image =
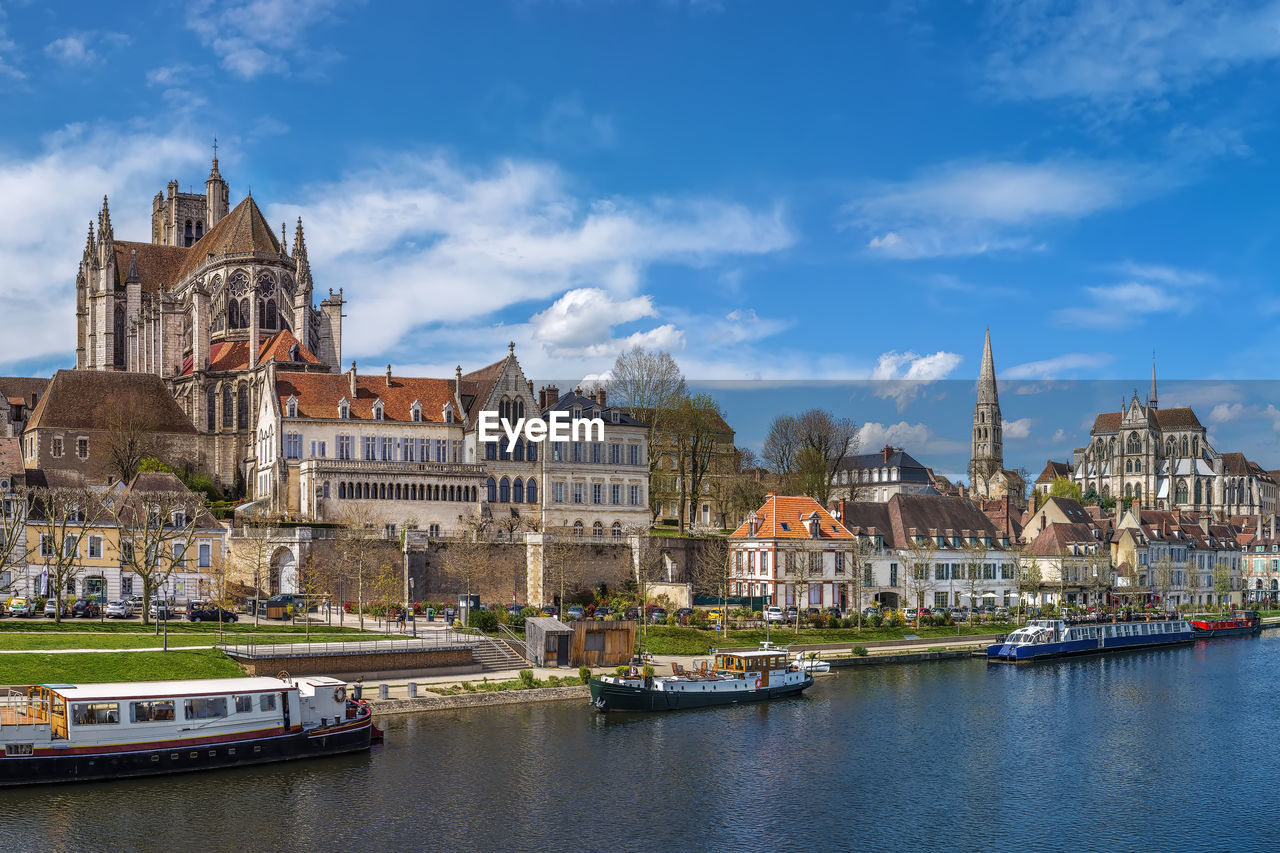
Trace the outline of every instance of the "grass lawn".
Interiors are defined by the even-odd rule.
[[[232,660],[213,650],[200,651],[142,652],[122,654],[87,653],[83,654],[42,654],[0,655],[0,685],[24,685],[40,683],[95,683],[99,682],[173,680],[241,676],[242,672]]]
[[[908,633],[924,638],[952,638],[959,636],[1007,633],[1016,626],[989,623],[973,626],[961,625],[957,634],[957,627],[886,628],[840,629],[802,629],[798,635],[790,628],[772,629],[768,638],[778,645],[799,644],[838,643],[858,644],[875,641],[903,639]],[[755,646],[766,640],[766,632],[762,630],[729,630],[727,639],[717,632],[684,627],[655,626],[647,629],[647,647],[652,654],[691,655],[706,654],[711,647]]]
[[[140,622],[87,619],[65,619],[60,624],[51,619],[37,618],[0,618],[0,637],[9,632],[49,631],[119,633],[155,633],[155,622],[144,626]],[[255,627],[252,621],[242,618],[239,622],[222,624],[223,633],[246,634],[306,634],[306,626],[264,620],[260,627]],[[175,619],[168,622],[167,630],[170,635],[186,633],[208,634],[218,632],[218,622],[205,622],[195,623]],[[310,634],[344,634],[361,633],[353,620],[346,627],[315,625],[310,626]],[[375,629],[373,620],[366,620],[367,629],[365,633],[383,633]]]
[[[426,690],[442,695],[457,695],[470,693],[493,692],[551,687],[562,687],[579,686],[585,683],[579,676],[551,676],[544,680],[534,679],[529,682],[514,680],[498,682],[482,681],[478,682],[464,681],[448,687],[425,687]]]

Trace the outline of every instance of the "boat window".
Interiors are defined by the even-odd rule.
[[[132,702],[130,708],[130,718],[132,722],[173,721],[175,717],[175,708],[173,700],[149,700]]]
[[[101,702],[97,703],[72,703],[72,718],[75,724],[80,725],[107,724],[114,724],[119,722],[119,704],[114,702]]]
[[[259,695],[259,708],[263,711],[274,711],[276,707],[276,699],[275,694],[269,694],[265,693]]]
[[[198,719],[209,719],[227,716],[227,697],[213,697],[211,698],[197,698],[185,700],[185,718],[189,720]]]
[[[243,713],[252,712],[253,698],[251,695],[235,695],[236,713]]]

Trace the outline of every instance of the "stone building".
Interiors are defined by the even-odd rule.
[[[1000,498],[1008,495],[1023,508],[1026,504],[1025,484],[1019,472],[1004,468],[1003,451],[1003,422],[998,396],[990,333],[988,328],[985,338],[972,425],[969,494],[976,498]]]
[[[229,209],[230,189],[220,174],[215,155],[204,195],[178,193],[176,180],[153,200],[151,242],[116,240],[106,197],[95,225],[91,222],[76,281],[77,313],[76,368],[83,370],[149,373],[163,378],[187,417],[206,441],[206,470],[227,489],[247,474],[251,413],[257,412],[259,395],[267,391],[261,366],[267,361],[290,362],[296,370],[336,372],[341,362],[342,293],[328,295],[318,306],[300,217],[290,253],[282,223],[278,237],[251,196]]]
[[[885,502],[894,494],[937,494],[930,480],[929,470],[903,449],[887,445],[878,452],[849,456],[841,460],[834,477],[833,500]]]
[[[45,378],[17,377],[0,377],[0,437],[14,438],[20,436],[25,428],[26,422],[51,380]]]
[[[767,604],[822,608],[831,607],[848,608],[849,584],[855,564],[853,535],[813,498],[769,495],[764,504],[730,535],[729,555],[732,593],[739,596],[763,597]]]

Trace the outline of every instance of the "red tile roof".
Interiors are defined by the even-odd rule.
[[[1068,463],[1049,460],[1041,473],[1036,480],[1036,484],[1050,484],[1056,479],[1060,477],[1068,477],[1070,474],[1070,467]]]
[[[380,399],[384,407],[384,422],[412,422],[412,403],[420,402],[423,422],[442,423],[444,406],[453,400],[454,381],[446,379],[391,377],[389,386],[385,375],[357,375],[357,392],[355,400],[351,399],[349,374],[279,372],[276,381],[276,391],[281,411],[287,412],[286,404],[290,397],[298,399],[298,417],[337,419],[339,402],[345,398],[350,404],[351,420],[373,420],[373,405]]]
[[[22,473],[24,466],[21,451],[21,438],[0,438],[0,473],[7,474],[13,474]]]
[[[319,365],[323,362],[300,343],[288,329],[275,333],[260,342],[258,364],[271,360],[283,363],[301,363]],[[209,371],[228,371],[243,370],[249,368],[249,341],[245,339],[211,344]],[[289,356],[290,350],[295,344],[298,348],[299,358],[297,362],[292,362]],[[183,373],[191,373],[191,365],[189,359],[184,361]]]
[[[802,520],[817,512],[821,539],[853,539],[852,534],[839,523],[815,499],[808,497],[770,496],[757,512],[756,539],[811,539]],[[749,522],[744,522],[731,536],[731,538],[748,538]]]

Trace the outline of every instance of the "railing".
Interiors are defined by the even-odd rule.
[[[526,661],[531,662],[526,640],[518,635],[506,625],[500,623],[498,626],[498,632],[503,641]]]
[[[26,693],[9,688],[3,697],[0,697],[0,729],[16,726],[48,726],[50,721],[47,701],[30,696]]]
[[[311,466],[311,470],[321,473],[361,472],[394,476],[412,473],[419,474],[456,475],[471,477],[481,477],[485,470],[485,466],[473,463],[437,462],[416,462],[393,460],[334,459],[313,457],[302,461],[302,467]]]
[[[448,649],[474,648],[481,642],[478,637],[452,629],[431,631],[416,638],[400,636],[395,639],[362,640],[333,642],[324,640],[307,643],[262,644],[250,643],[221,643],[214,646],[226,655],[252,659],[265,658],[333,656],[359,654],[383,654]]]

